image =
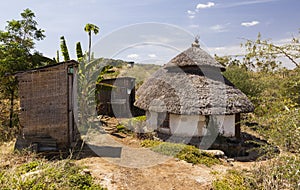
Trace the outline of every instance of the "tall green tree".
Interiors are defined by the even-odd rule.
[[[92,36],[92,31],[96,36],[99,32],[99,27],[93,24],[88,23],[88,24],[85,25],[84,30],[84,31],[88,33],[89,39],[88,55],[88,62],[92,61],[91,60],[91,52]]]
[[[12,127],[13,106],[13,102],[16,95],[17,83],[15,79],[12,74],[18,71],[36,67],[42,64],[41,60],[43,56],[37,52],[33,52],[34,50],[35,41],[43,40],[45,38],[44,31],[38,27],[38,23],[34,20],[35,14],[29,9],[25,9],[21,14],[21,19],[8,21],[4,31],[0,30],[0,91],[4,99],[5,98],[10,99],[11,103],[10,123],[10,127]]]
[[[81,62],[83,59],[83,54],[81,46],[81,44],[82,43],[78,42],[76,44],[76,52],[78,61]]]
[[[59,50],[57,50],[56,54],[56,58],[55,59],[58,64],[60,62],[59,55]]]
[[[21,14],[22,20],[12,20],[7,22],[7,26],[5,27],[5,31],[0,31],[0,60],[1,70],[0,75],[3,76],[4,72],[11,73],[22,70],[34,67],[39,66],[40,63],[33,60],[33,55],[37,53],[31,53],[34,49],[35,41],[41,40],[45,39],[44,30],[37,28],[37,22],[34,20],[35,16],[33,12],[29,9],[25,9]]]
[[[64,61],[66,61],[70,60],[69,52],[68,50],[64,36],[61,36],[60,39],[60,45],[62,54],[64,58]]]

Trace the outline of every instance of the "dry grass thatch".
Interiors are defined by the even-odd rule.
[[[167,112],[176,114],[199,115],[226,114],[231,114],[245,112],[250,112],[254,110],[252,103],[248,99],[240,90],[236,88],[220,73],[218,69],[200,69],[196,67],[188,67],[183,68],[178,68],[171,70],[164,68],[160,69],[155,73],[141,86],[137,92],[138,99],[134,104],[142,109],[157,112]]]
[[[192,46],[175,57],[168,62],[165,66],[166,68],[170,67],[174,67],[195,66],[195,65],[198,66],[202,67],[205,66],[215,67],[221,69],[221,71],[225,71],[225,67],[219,63],[211,56],[209,54],[199,47]]]
[[[220,73],[226,69],[206,52],[200,48],[197,38],[192,46],[172,59],[162,68],[155,73],[141,86],[137,92],[138,99],[135,103],[136,106],[142,109],[157,112],[167,112],[175,114],[198,115],[229,114],[241,113],[246,112],[250,112],[254,110],[253,106],[246,96]]]

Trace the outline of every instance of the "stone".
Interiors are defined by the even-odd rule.
[[[219,150],[200,150],[203,152],[209,153],[210,154],[217,158],[224,158],[225,157],[225,153],[223,151]]]

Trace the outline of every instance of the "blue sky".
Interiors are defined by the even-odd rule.
[[[100,27],[100,32],[97,36],[93,36],[94,50],[97,56],[102,56],[118,58],[140,62],[149,62],[154,61],[165,62],[179,52],[189,47],[195,35],[200,35],[201,45],[212,54],[227,55],[242,53],[239,47],[244,38],[254,39],[260,31],[263,37],[270,38],[277,43],[284,43],[294,35],[298,35],[300,24],[300,0],[294,0],[212,0],[154,0],[150,1],[132,0],[127,1],[115,0],[53,0],[49,1],[31,0],[22,1],[12,0],[1,2],[0,23],[0,29],[3,30],[7,21],[13,19],[20,19],[19,15],[24,9],[29,8],[36,14],[36,18],[41,28],[45,29],[46,39],[36,43],[36,49],[45,55],[54,58],[59,47],[59,36],[65,36],[71,56],[75,60],[75,45],[79,40],[86,51],[88,38],[82,27],[87,23],[93,23]],[[113,49],[114,52],[106,52]],[[120,45],[114,48],[116,44]]]

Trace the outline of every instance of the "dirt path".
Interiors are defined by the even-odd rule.
[[[91,149],[95,152],[101,155],[101,157],[87,157],[77,161],[78,164],[86,166],[94,177],[99,180],[102,185],[110,190],[119,189],[150,189],[160,189],[164,190],[173,189],[211,189],[211,183],[215,177],[212,171],[216,171],[219,173],[224,173],[228,169],[233,167],[229,165],[222,165],[214,166],[210,168],[203,165],[195,165],[156,153],[148,149],[139,147],[138,142],[132,138],[116,139],[110,135],[97,133],[97,134],[89,135],[89,141]]]
[[[216,169],[220,172],[227,170],[224,166],[216,168],[210,168],[200,165],[194,166],[190,164],[183,161],[178,161],[174,159],[171,159],[164,163],[155,166],[144,168],[132,168],[124,167],[110,163],[110,162],[102,158],[98,157],[94,157],[92,158],[86,158],[79,161],[80,163],[86,166],[90,169],[91,174],[99,180],[102,185],[106,187],[110,190],[119,189],[143,189],[148,190],[157,189],[165,190],[172,189],[210,189],[210,185],[215,176],[210,172],[216,170]]]

